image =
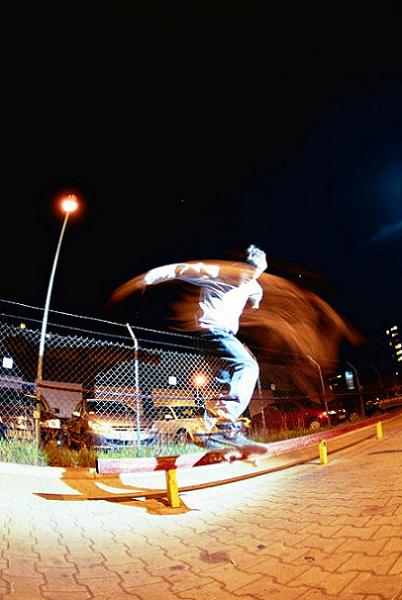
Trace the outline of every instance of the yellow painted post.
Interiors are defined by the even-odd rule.
[[[382,423],[380,420],[376,425],[376,436],[378,440],[383,439],[383,436]]]
[[[167,469],[165,472],[166,477],[167,493],[168,498],[170,507],[174,508],[178,508],[180,505],[180,499],[178,491],[177,477],[176,473],[176,469]]]
[[[319,450],[320,460],[321,464],[326,464],[328,463],[327,452],[327,442],[324,440],[322,440],[319,444]]]

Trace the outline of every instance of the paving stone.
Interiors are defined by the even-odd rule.
[[[379,555],[386,554],[394,552],[402,553],[402,536],[394,536],[388,539],[383,538],[379,541],[385,542],[382,549],[378,553]]]
[[[340,573],[325,571],[318,567],[313,566],[312,568],[304,572],[288,583],[289,587],[304,585],[307,587],[318,587],[328,594],[340,594],[349,582],[353,580],[357,573]]]
[[[66,592],[58,590],[53,592],[44,591],[41,598],[44,600],[93,600],[93,597],[89,591],[70,591]]]
[[[374,538],[378,539],[380,536],[378,535],[380,527],[378,526],[370,526],[358,527],[350,526],[346,526],[341,528],[338,532],[334,533],[333,538],[340,538],[344,537],[354,539],[352,538],[367,540],[374,539]]]
[[[269,577],[281,584],[286,584],[312,568],[310,564],[302,564],[292,565],[291,567],[285,566],[283,562],[275,557],[270,557],[265,560],[248,569],[249,572]]]
[[[359,539],[354,538],[345,540],[344,543],[339,546],[336,551],[338,553],[346,552],[357,553],[364,553],[370,556],[376,556],[380,554],[386,553],[385,550],[387,542],[385,539],[373,539],[364,541]],[[390,547],[389,553],[393,551]]]
[[[302,564],[302,563],[316,566],[328,571],[335,571],[349,559],[353,555],[352,552],[327,552],[317,548],[306,548],[301,555],[296,558],[293,562],[296,564]]]
[[[126,591],[122,588],[120,579],[112,573],[106,578],[81,578],[77,577],[78,585],[76,585],[76,590],[80,586],[90,591],[92,595],[96,600],[111,599],[116,595],[120,594]]]
[[[37,598],[41,598],[41,592],[42,590],[41,585],[44,583],[45,579],[32,578],[28,576],[11,577],[6,574],[2,574],[2,578],[8,585],[8,590],[4,596],[4,598],[8,598],[27,600],[30,598],[37,600]]]
[[[341,545],[346,541],[346,537],[340,538],[333,538],[329,539],[321,536],[314,535],[305,538],[301,544],[301,542],[297,542],[296,546],[302,548],[306,549],[311,548],[318,548],[328,553],[334,552],[338,550]]]
[[[402,579],[400,575],[377,576],[370,573],[359,573],[345,588],[344,593],[364,594],[368,595],[377,596],[382,599],[391,600],[398,600],[402,593]]]
[[[402,558],[401,553],[396,554],[397,558],[397,559],[390,569],[387,572],[391,575],[398,574],[402,575]]]
[[[179,593],[178,592],[177,598],[184,600],[255,600],[256,596],[252,596],[247,593],[232,593],[225,590],[216,582],[215,582],[199,588],[192,588]]]
[[[126,591],[133,594],[135,598],[139,598],[141,600],[177,600],[178,596],[175,592],[174,593],[168,583],[154,583],[141,586],[137,586],[131,589],[127,587]],[[183,592],[184,595],[187,592]],[[203,597],[200,595],[200,599]]]
[[[289,586],[283,585],[280,584],[269,577],[263,577],[250,583],[243,588],[238,588],[235,593],[237,598],[237,594],[251,594],[253,598],[257,598],[261,600],[271,600],[271,598],[277,600],[298,600],[304,597],[305,592],[308,591],[309,587],[302,586],[295,588],[289,588]],[[217,596],[217,600],[218,600],[219,596]]]
[[[320,589],[311,589],[305,593],[300,600],[368,600],[366,595],[356,594],[348,595],[338,594],[335,596],[331,594],[327,594],[327,593]],[[379,600],[377,597],[375,600]]]
[[[242,570],[236,565],[227,562],[208,571],[208,577],[213,578],[223,585],[225,590],[233,592],[240,588],[242,588],[249,583],[261,578],[261,573],[248,573]]]
[[[380,556],[370,556],[360,553],[351,555],[348,560],[338,567],[338,572],[361,571],[366,571],[378,575],[384,575],[390,571],[400,555],[397,553],[393,553]]]

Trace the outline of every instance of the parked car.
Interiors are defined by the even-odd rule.
[[[66,446],[72,449],[80,449],[84,448],[93,449],[114,450],[124,447],[137,445],[138,441],[137,432],[137,417],[135,409],[123,401],[96,399],[81,399],[72,413],[72,417],[63,424],[63,439]],[[139,428],[139,440],[141,445],[149,445],[155,441],[155,435],[147,428],[143,426]]]
[[[327,412],[331,425],[336,425],[344,423],[351,420],[352,415],[348,408],[342,403],[335,401],[328,402],[328,412]]]
[[[378,397],[373,396],[371,397],[365,397],[364,399],[364,403],[365,415],[368,417],[374,416],[378,414],[384,413],[384,409],[381,405],[380,401]]]
[[[376,399],[382,412],[390,409],[399,408],[402,404],[402,395],[391,392],[385,392],[380,394]]]
[[[389,391],[368,392],[364,391],[361,396],[357,393],[348,395],[342,394],[342,396],[337,398],[337,403],[345,408],[353,417],[358,418],[362,411],[362,402],[363,404],[365,416],[369,417],[381,414],[389,410],[392,410],[398,408],[402,405],[402,395],[399,396]]]
[[[7,390],[7,394],[2,395],[0,401],[0,438],[3,440],[19,440],[30,441],[34,440],[35,434],[35,427],[32,409],[25,404],[25,396],[20,392],[16,390]]]
[[[151,430],[160,442],[171,442],[182,443],[194,441],[207,434],[204,417],[204,409],[194,406],[166,406],[168,405],[155,408]]]
[[[30,391],[26,392],[15,389],[2,389],[0,395],[0,438],[9,440],[14,439],[29,441],[35,440],[35,418],[39,407],[40,413],[40,419],[39,423],[41,443],[46,443],[50,441],[60,442],[61,423],[56,414],[58,409],[51,409],[44,397],[37,398],[35,394]]]
[[[283,429],[296,429],[305,430],[313,432],[325,427],[347,421],[348,415],[346,409],[334,406],[329,408],[328,412],[318,405],[309,404],[299,401],[289,400],[267,404],[262,411],[252,416],[250,425],[251,431],[258,431],[264,429],[282,430]]]

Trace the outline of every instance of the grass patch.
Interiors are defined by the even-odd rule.
[[[130,458],[179,455],[197,453],[201,453],[205,451],[204,449],[192,444],[175,444],[155,445],[138,449],[135,447],[129,447],[114,451],[101,451],[84,449],[78,450],[70,450],[64,447],[50,444],[43,449],[48,465],[61,467],[92,468],[96,467],[96,458]]]
[[[0,439],[0,462],[36,465],[48,465],[45,451],[37,445],[35,441],[15,440],[10,440]]]
[[[278,430],[262,429],[257,432],[250,434],[251,439],[261,443],[268,443],[301,437],[305,437],[304,436],[322,432],[334,428],[332,427],[325,427],[327,428],[322,428],[317,431],[312,431],[304,429],[282,429]]]
[[[155,445],[142,447],[138,450],[135,448],[127,448],[116,451],[99,451],[98,454],[99,458],[126,458],[143,457],[164,456],[181,455],[186,454],[201,453],[205,452],[205,449],[190,443],[177,444],[173,443],[171,444]]]
[[[38,447],[35,441],[9,440],[0,440],[0,462],[60,467],[87,468],[96,468],[96,458],[128,458],[181,455],[206,452],[204,448],[191,444],[167,444],[140,448],[138,451],[136,447],[122,449],[117,451],[101,451],[86,449],[72,450],[50,443],[42,447]]]
[[[47,465],[51,466],[64,467],[87,468],[94,468],[96,464],[97,451],[93,450],[84,449],[78,450],[70,450],[62,446],[58,446],[53,444],[48,444],[43,449],[46,457]]]

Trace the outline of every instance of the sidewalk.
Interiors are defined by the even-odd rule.
[[[19,600],[127,600],[131,599],[246,600],[342,599],[355,600],[402,600],[402,416],[383,423],[384,439],[378,440],[372,431],[349,434],[349,446],[343,449],[346,440],[328,440],[328,465],[320,464],[317,448],[294,449],[291,454],[269,458],[257,466],[237,462],[177,471],[182,504],[179,509],[170,509],[163,498],[150,497],[118,499],[113,495],[134,491],[151,493],[164,488],[164,473],[132,474],[102,477],[60,469],[10,466],[0,469],[0,598]],[[184,492],[185,486],[210,485],[212,479],[234,479],[245,474],[245,480]],[[255,476],[260,469],[272,472]]]

